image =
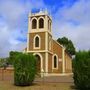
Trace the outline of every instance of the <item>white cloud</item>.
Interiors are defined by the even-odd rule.
[[[5,56],[9,50],[10,49],[9,45],[10,47],[10,44],[8,40],[9,40],[9,37],[8,26],[2,23],[0,23],[0,56]]]
[[[24,48],[26,45],[26,43],[25,42],[21,42],[15,39],[21,35],[18,31],[18,34],[14,32],[12,31],[14,30],[10,31],[12,30],[8,30],[10,29],[5,22],[1,21],[3,22],[0,22],[0,56],[3,57],[9,56],[8,55],[10,50],[19,50],[17,51],[24,49]],[[13,33],[15,33],[14,35],[13,37]]]
[[[14,50],[19,50],[17,51],[21,50],[20,51],[24,49],[26,46],[26,42],[23,42],[16,39],[19,38],[26,38],[27,34],[26,36],[27,31],[24,30],[28,30],[27,27],[27,22],[25,22],[26,18],[28,19],[28,15],[30,10],[35,7],[36,8],[44,7],[44,4],[42,0],[41,0],[38,2],[31,0],[32,1],[28,0],[24,2],[22,2],[18,0],[1,0],[0,3],[0,57],[4,57],[8,56],[9,52],[9,51]]]
[[[90,49],[90,41],[89,43],[90,37],[90,20],[89,15],[90,17],[90,11],[89,13],[90,9],[90,0],[87,0],[87,3],[86,0],[79,0],[79,1],[75,3],[72,7],[66,7],[60,8],[58,12],[56,13],[54,22],[56,23],[53,23],[53,33],[55,37],[56,38],[65,36],[72,40],[74,42],[75,46],[77,49],[78,50],[86,50]]]

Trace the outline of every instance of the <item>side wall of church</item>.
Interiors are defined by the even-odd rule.
[[[58,69],[53,69],[53,73],[61,73],[62,71],[62,48],[59,44],[55,43],[57,42],[53,40],[53,55],[55,55],[55,53],[58,57]],[[53,61],[53,58],[52,59]]]
[[[67,73],[71,73],[72,71],[72,59],[65,51],[65,72]]]

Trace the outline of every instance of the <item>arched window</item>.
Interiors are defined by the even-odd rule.
[[[35,47],[39,47],[39,38],[38,35],[35,39]]]
[[[41,38],[38,34],[36,35],[35,36],[33,40],[34,43],[33,44],[34,47],[32,48],[36,49],[40,49],[41,45]]]
[[[55,55],[54,57],[54,68],[58,67],[57,66],[57,59]]]
[[[34,19],[32,21],[32,29],[36,29],[37,27],[37,21],[38,20]]]
[[[44,28],[44,21],[41,17],[39,20],[39,28]]]
[[[57,55],[54,55],[53,60],[53,68],[58,68],[58,59]]]

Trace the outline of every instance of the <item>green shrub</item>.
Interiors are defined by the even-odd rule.
[[[0,61],[0,69],[1,67],[5,69],[6,69],[6,68],[8,65],[8,58],[1,58]]]
[[[87,51],[81,51],[83,52],[80,51],[78,52],[77,52],[74,60],[73,61],[73,69],[74,77],[73,75],[75,86],[80,90],[90,90],[90,51],[85,52]]]
[[[20,86],[24,86],[31,85],[35,77],[36,71],[36,61],[35,57],[31,54],[25,54],[19,53],[15,59],[14,66],[14,84]]]
[[[9,56],[8,63],[11,65],[13,65],[15,60],[15,57],[22,52],[12,51],[10,51]]]

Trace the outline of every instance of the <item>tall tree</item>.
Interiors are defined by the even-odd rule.
[[[75,48],[72,41],[71,40],[67,40],[69,39],[65,37],[61,38],[59,38],[57,39],[58,43],[59,43],[65,47],[67,52],[71,55],[75,55],[75,51],[76,53]]]

